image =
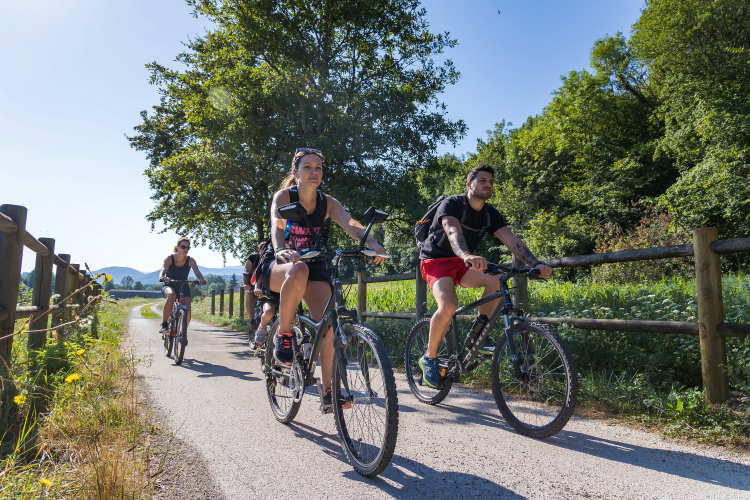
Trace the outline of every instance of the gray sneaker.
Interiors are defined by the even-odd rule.
[[[256,332],[255,335],[255,344],[257,345],[261,345],[265,343],[267,331],[267,327],[259,327]]]

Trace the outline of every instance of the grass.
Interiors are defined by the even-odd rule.
[[[4,381],[2,423],[4,430],[0,451],[0,466],[2,470],[0,498],[16,499],[47,498],[101,499],[108,498],[151,498],[156,490],[156,481],[161,473],[159,456],[156,461],[147,437],[148,431],[135,385],[135,372],[138,362],[132,352],[119,349],[128,308],[148,300],[130,299],[114,303],[104,303],[98,313],[71,331],[66,339],[50,340],[44,350],[28,354],[24,338],[17,338],[14,344],[11,372]],[[98,338],[94,338],[92,330],[98,332]]]
[[[151,319],[156,319],[161,320],[161,316],[153,312],[150,307],[145,307],[141,308],[141,315],[146,318]]]

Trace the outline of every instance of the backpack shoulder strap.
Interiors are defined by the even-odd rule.
[[[294,186],[289,189],[290,201],[290,203],[294,203],[299,201],[299,197],[298,190],[296,186]]]

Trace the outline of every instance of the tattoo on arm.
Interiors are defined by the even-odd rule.
[[[512,253],[522,261],[528,265],[531,266],[538,262],[538,260],[523,242],[519,240],[514,246]]]
[[[461,231],[452,228],[452,230],[448,232],[449,241],[454,252],[457,256],[462,258],[467,255],[470,255],[466,241]]]

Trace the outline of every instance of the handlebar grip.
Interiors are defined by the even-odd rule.
[[[391,259],[392,257],[391,255],[385,254],[380,254],[372,250],[368,249],[364,249],[361,253],[367,257],[373,257],[371,258],[380,257],[387,259]]]

